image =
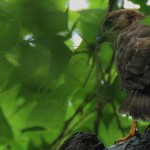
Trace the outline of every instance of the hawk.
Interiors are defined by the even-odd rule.
[[[140,21],[146,17],[142,13],[137,10],[133,9],[122,9],[120,10],[112,11],[105,16],[103,21],[100,27],[99,33],[97,37],[97,42],[100,43],[105,41],[113,43],[115,47],[115,63],[118,74],[120,77],[123,90],[128,94],[120,106],[119,112],[123,114],[129,114],[134,120],[129,133],[126,137],[118,140],[118,142],[126,140],[135,135],[137,127],[137,120],[141,120],[149,122],[150,120],[150,26],[140,23]]]

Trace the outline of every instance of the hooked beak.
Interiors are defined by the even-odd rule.
[[[96,43],[99,44],[105,41],[105,37],[102,35],[98,34],[96,38]]]

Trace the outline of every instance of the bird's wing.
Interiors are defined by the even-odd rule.
[[[147,31],[144,27],[143,33],[141,29],[139,32],[136,30],[132,32],[132,31],[129,33],[126,32],[120,36],[117,45],[117,55],[118,67],[119,73],[122,79],[122,83],[123,87],[127,90],[134,89],[144,89],[145,85],[149,85],[150,83],[150,37],[150,28],[147,29]],[[145,36],[148,34],[149,36]]]
[[[131,78],[133,76],[137,76],[141,75],[147,71],[149,66],[150,60],[150,37],[145,37],[147,38],[138,38],[134,40],[130,43],[129,44],[127,48],[127,51],[125,51],[124,56],[123,64],[122,69],[126,71],[125,72],[124,78],[127,79],[129,78],[128,73],[131,74]],[[133,52],[130,52],[131,51]]]

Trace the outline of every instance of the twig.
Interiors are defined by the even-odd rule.
[[[114,111],[114,115],[115,115],[119,130],[121,131],[123,136],[125,136],[125,134],[121,125],[121,123],[119,119],[118,115],[116,111],[117,110],[113,100],[111,99],[113,98],[108,98],[112,105],[113,111]],[[111,82],[110,84],[111,78],[111,72],[110,74],[112,66],[114,59],[115,53],[113,53],[112,58],[111,57],[110,63],[107,69],[106,73],[108,73],[109,74],[108,79],[106,83],[106,85],[109,92],[111,90],[110,87]]]
[[[72,132],[75,127],[80,123],[82,122],[80,121],[82,121],[89,115],[95,111],[97,109],[92,109],[92,110],[86,113],[73,125],[68,131],[64,132],[63,138],[64,137],[65,137]],[[57,142],[58,143],[50,147],[52,148],[53,147],[57,147],[59,145],[60,145],[61,140],[60,140]],[[55,145],[56,145],[57,146],[55,146]]]
[[[117,110],[113,100],[111,98],[112,109],[113,107],[114,115],[115,115],[118,126],[118,127],[121,132],[124,137],[125,135],[125,133],[121,125],[121,123],[119,119],[118,115],[116,111]]]
[[[99,102],[97,110],[97,113],[95,121],[94,130],[96,135],[98,136],[99,134],[99,130],[100,118],[102,109],[100,108],[102,108],[102,104]]]
[[[92,109],[92,110],[84,114],[72,127],[66,132],[65,136],[66,136],[71,132],[72,132],[75,127],[82,121],[90,114],[96,111],[96,109]]]
[[[74,51],[73,55],[74,53],[74,55],[81,54],[88,54],[90,52],[86,50],[84,51]]]
[[[116,2],[116,0],[109,0],[109,3],[108,12],[111,12]]]
[[[82,108],[86,108],[85,107],[89,102],[95,98],[95,94],[91,94],[93,95],[88,96],[80,105],[73,115],[66,121],[64,127],[61,132],[59,136],[58,135],[57,139],[54,140],[53,143],[52,143],[47,147],[49,148],[53,147],[57,142],[63,138],[65,133],[71,122],[78,114],[79,113],[84,109]]]
[[[114,51],[109,64],[105,71],[105,73],[110,73],[110,71],[113,65],[115,56],[115,52]]]
[[[84,82],[83,86],[84,88],[87,84],[92,72],[94,68],[94,62],[92,62],[92,65],[86,78]]]
[[[104,77],[105,75],[102,68],[101,62],[99,56],[99,50],[98,52],[99,48],[100,47],[96,47],[94,50],[93,54],[93,58],[96,70],[96,87],[97,97],[99,101],[100,99],[100,80],[104,80]],[[101,77],[100,75],[101,72]]]
[[[106,71],[104,72],[109,74],[108,79],[106,83],[106,87],[110,93],[111,88],[110,90],[110,86],[111,82],[110,84],[111,78],[111,70],[113,63],[115,55],[115,52],[114,52],[110,61],[109,65],[106,70]],[[123,136],[125,136],[125,134],[121,125],[121,123],[119,119],[118,115],[116,111],[117,110],[113,100],[111,99],[113,98],[108,97],[110,98],[108,98],[111,103],[114,113],[114,114],[116,118],[117,124],[119,129],[122,133]]]
[[[101,100],[100,85],[100,81],[103,80],[104,82],[104,72],[103,72],[101,63],[98,53],[99,53],[98,49],[99,51],[99,47],[96,46],[94,50],[93,51],[93,58],[96,70],[96,94],[98,102],[97,113],[95,120],[94,129],[96,135],[98,135],[99,131],[99,126],[101,111],[103,109],[100,109],[101,104],[102,106]],[[101,72],[101,76],[100,74]]]
[[[122,0],[121,9],[125,8],[124,7],[124,0]]]
[[[95,98],[95,94],[93,94],[91,95],[85,99],[82,103],[78,108],[74,114],[73,113],[72,117],[69,117],[71,118],[66,121],[66,124],[69,124],[78,113],[82,111],[85,106],[92,100]]]

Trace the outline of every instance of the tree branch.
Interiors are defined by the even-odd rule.
[[[150,131],[148,131],[142,135],[138,136],[135,136],[131,138],[125,142],[119,143],[111,146],[107,148],[105,148],[103,143],[101,143],[99,139],[94,135],[89,133],[81,132],[79,132],[75,134],[70,137],[63,143],[59,149],[60,150],[149,150],[150,146]]]
[[[109,3],[108,12],[111,12],[116,2],[116,0],[109,0]]]

